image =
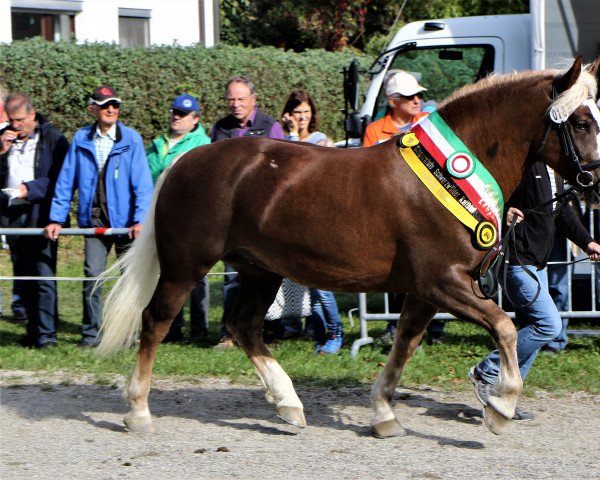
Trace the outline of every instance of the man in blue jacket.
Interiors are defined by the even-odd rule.
[[[0,186],[3,190],[0,200],[0,213],[2,225],[15,228],[42,227],[48,223],[48,213],[55,182],[70,144],[62,133],[36,111],[29,97],[22,93],[13,93],[6,98],[5,109],[9,122],[0,132]],[[57,244],[41,236],[8,236],[8,241],[14,263],[14,271],[17,276],[29,276],[46,277],[42,280],[21,282],[20,291],[27,316],[27,334],[21,343],[26,347],[47,348],[57,346],[57,305],[56,282],[47,278],[56,276]]]
[[[130,242],[138,236],[151,202],[153,184],[141,136],[134,130],[125,126],[118,121],[121,101],[113,87],[104,85],[95,89],[89,101],[89,111],[96,119],[95,123],[76,132],[57,181],[50,212],[50,222],[45,228],[45,235],[52,240],[57,240],[63,224],[67,221],[71,203],[75,190],[79,191],[78,222],[79,228],[105,227],[129,228],[128,236],[85,236],[85,277],[95,277],[105,270],[107,257],[113,245],[118,257],[122,254]],[[93,292],[93,282],[86,281],[83,288],[84,300],[84,309],[81,347],[94,346],[101,316],[101,293],[98,289]]]

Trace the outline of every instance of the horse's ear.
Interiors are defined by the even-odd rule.
[[[594,62],[590,67],[588,71],[593,75],[596,76],[597,72],[600,67],[600,56],[598,56]]]
[[[582,55],[580,55],[575,59],[571,68],[561,77],[556,81],[556,85],[557,95],[567,90],[576,83],[580,75],[582,66]]]

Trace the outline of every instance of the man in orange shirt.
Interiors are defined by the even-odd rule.
[[[372,123],[367,127],[363,141],[363,146],[368,147],[386,141],[393,136],[410,130],[414,122],[421,117],[426,115],[428,112],[421,112],[421,100],[423,96],[422,92],[427,90],[418,83],[414,76],[404,71],[400,70],[391,76],[387,82],[385,92],[390,107],[385,117]]]

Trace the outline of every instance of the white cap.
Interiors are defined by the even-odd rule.
[[[411,96],[423,91],[427,90],[418,83],[414,76],[404,71],[400,71],[394,74],[387,82],[385,92],[387,97],[397,94],[405,96]]]

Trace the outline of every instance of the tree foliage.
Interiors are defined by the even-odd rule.
[[[457,16],[520,13],[528,11],[528,0],[408,0],[399,16],[403,0],[322,0],[318,2],[311,0],[220,0],[221,28],[221,38],[224,43],[257,47],[268,45],[299,51],[314,48],[322,48],[330,51],[341,50],[351,47],[362,50],[374,42],[373,38],[385,37],[394,26],[394,22],[398,17],[398,26],[416,20]]]

